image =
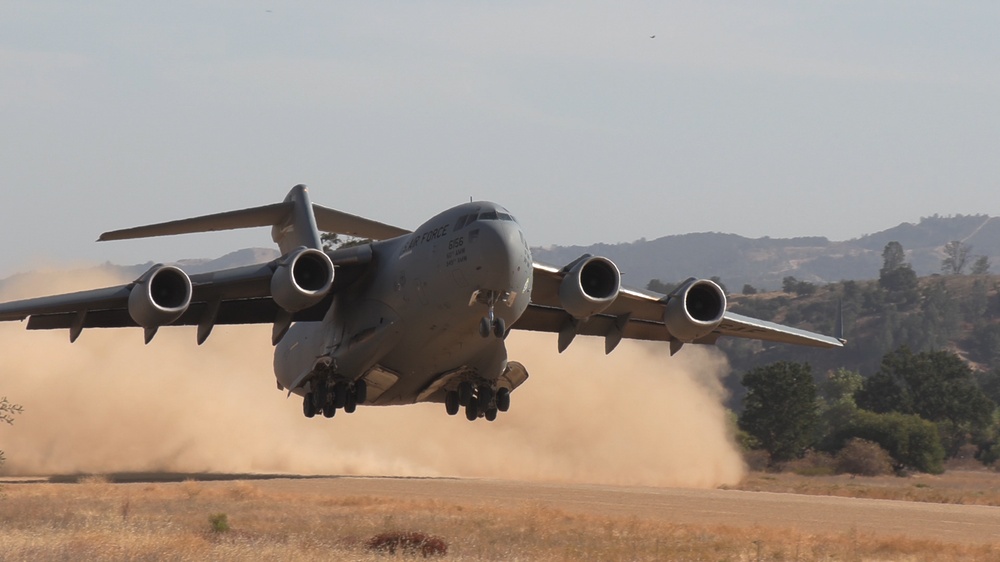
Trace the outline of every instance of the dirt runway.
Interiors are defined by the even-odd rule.
[[[533,504],[578,513],[632,517],[682,524],[724,525],[736,527],[760,527],[793,529],[805,533],[837,533],[854,531],[882,536],[897,536],[946,542],[975,544],[1000,542],[1000,507],[990,507],[726,490],[707,490],[567,484],[553,484],[472,479],[422,478],[375,478],[341,477],[316,479],[272,479],[258,482],[259,487],[279,489],[291,493],[313,493],[318,497],[347,495],[384,496],[395,498],[430,498],[483,509],[498,505]]]

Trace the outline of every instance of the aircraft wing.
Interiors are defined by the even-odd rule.
[[[84,328],[143,326],[147,344],[161,325],[198,325],[198,343],[204,342],[216,324],[273,323],[272,342],[278,342],[294,321],[322,320],[336,291],[361,276],[373,258],[371,245],[367,244],[325,252],[321,251],[319,229],[377,240],[405,235],[406,230],[311,203],[305,185],[296,185],[281,203],[108,232],[101,235],[99,241],[128,239],[263,226],[272,226],[272,237],[283,252],[281,257],[269,263],[189,276],[177,267],[156,265],[133,283],[101,289],[23,300],[0,304],[0,321],[28,319],[28,329],[70,329],[70,340],[74,342]]]
[[[560,333],[560,350],[565,349],[576,335],[602,336],[606,338],[606,351],[610,353],[621,339],[633,339],[671,342],[671,351],[676,351],[682,343],[669,329],[664,320],[668,301],[672,297],[623,287],[609,307],[585,320],[576,321],[562,306],[559,291],[566,271],[551,266],[534,263],[531,303],[525,313],[511,328]],[[825,348],[842,347],[844,342],[836,338],[752,318],[726,311],[718,325],[708,333],[689,343],[714,344],[721,336],[728,336]]]
[[[341,285],[356,277],[350,269],[364,268],[371,258],[370,247],[363,246],[329,252],[327,256],[338,273],[327,293],[317,301],[294,312],[289,312],[274,301],[272,282],[276,271],[285,265],[283,257],[268,263],[194,275],[190,276],[190,302],[179,316],[163,325],[199,325],[198,341],[202,344],[214,325],[270,323],[275,325],[275,339],[279,339],[292,321],[320,321],[329,308],[332,297]],[[0,321],[28,320],[27,329],[70,329],[71,340],[76,340],[83,328],[140,327],[130,310],[130,296],[143,279],[113,287],[0,303]],[[144,277],[164,267],[157,264]],[[147,332],[147,342],[155,333],[155,328]]]

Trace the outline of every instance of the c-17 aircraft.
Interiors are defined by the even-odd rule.
[[[295,185],[282,203],[102,233],[100,242],[270,225],[282,256],[270,263],[192,275],[173,265],[155,265],[131,284],[0,304],[0,321],[28,319],[27,329],[68,329],[73,343],[85,328],[142,327],[148,344],[162,325],[197,325],[197,343],[203,343],[217,324],[271,323],[277,388],[302,396],[304,415],[333,417],[338,409],[353,413],[358,405],[398,405],[425,402],[444,403],[449,416],[464,408],[467,420],[495,420],[498,412],[509,409],[511,393],[529,378],[524,365],[508,359],[504,341],[511,329],[556,332],[560,353],[579,335],[604,337],[606,354],[614,350],[623,338],[668,342],[672,355],[685,344],[714,344],[721,335],[828,348],[843,346],[843,340],[727,312],[725,293],[711,280],[690,278],[666,296],[623,287],[618,267],[607,258],[584,255],[561,268],[534,263],[521,226],[505,208],[491,202],[469,202],[444,211],[412,231],[313,204],[304,185]],[[352,247],[323,251],[321,230],[372,240]]]

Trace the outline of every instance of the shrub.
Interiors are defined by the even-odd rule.
[[[835,474],[833,457],[829,454],[813,450],[808,450],[802,458],[793,460],[783,464],[782,471],[791,472],[803,476],[827,476]]]
[[[874,442],[858,438],[851,438],[835,456],[835,470],[837,474],[847,473],[868,476],[876,476],[892,473],[892,458],[886,450]]]
[[[859,410],[850,425],[837,434],[835,441],[842,444],[855,437],[874,442],[887,451],[894,460],[893,467],[898,473],[909,467],[919,471],[937,474],[943,473],[943,464],[945,453],[939,438],[937,428],[934,424],[915,415],[902,414],[893,412],[882,414]]]
[[[223,533],[228,532],[230,528],[227,515],[224,513],[209,515],[209,520],[211,527],[213,533]]]
[[[744,462],[745,462],[749,470],[760,472],[767,470],[770,464],[770,455],[767,451],[760,449],[754,450],[744,450],[742,454]]]

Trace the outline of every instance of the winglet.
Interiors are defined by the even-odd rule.
[[[846,344],[847,341],[844,336],[843,306],[842,299],[838,299],[838,315],[836,321],[835,332],[835,336],[842,344]]]

